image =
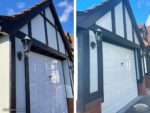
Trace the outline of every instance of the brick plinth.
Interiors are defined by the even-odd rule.
[[[78,113],[101,113],[101,104],[100,99],[98,99],[96,100],[91,102],[85,105],[85,111],[83,112],[78,111]]]
[[[146,88],[150,88],[150,76],[146,76]]]
[[[147,95],[146,90],[146,79],[145,79],[141,82],[143,83],[138,83],[138,93],[139,95],[146,96]]]
[[[74,111],[74,103],[73,98],[67,98],[68,107],[68,111],[69,113],[73,113]]]

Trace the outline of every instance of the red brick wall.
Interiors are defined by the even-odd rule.
[[[74,103],[73,98],[67,98],[68,107],[68,111],[69,113],[73,113],[74,111]]]
[[[150,88],[150,76],[147,76],[146,79],[146,88]]]
[[[138,85],[138,93],[139,95],[143,95],[143,96],[147,95],[146,90],[146,79],[144,79],[141,84],[140,82]]]
[[[96,100],[91,102],[85,105],[85,112],[82,112],[78,111],[78,113],[101,113],[101,104],[100,99],[98,99]]]

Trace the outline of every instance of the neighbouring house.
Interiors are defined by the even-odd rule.
[[[0,92],[0,113],[55,113],[73,113],[73,88],[71,78],[72,74],[73,59],[71,49],[67,42],[65,35],[59,20],[54,6],[52,0],[45,0],[32,7],[18,14],[12,15],[10,16],[0,15]]]
[[[65,32],[65,36],[67,37],[69,45],[70,45],[72,52],[73,54],[74,52],[74,35],[71,35],[67,32]]]
[[[149,37],[148,39],[150,31],[148,31],[149,27],[148,26],[150,25],[146,26],[146,24],[142,24],[140,25],[139,26],[139,30],[141,34],[141,36],[143,40],[145,47],[143,49],[143,53],[142,57],[143,61],[142,60],[144,70],[145,80],[144,79],[145,84],[141,84],[144,86],[141,86],[141,89],[146,89],[150,88],[150,62],[149,64],[150,60],[150,53],[149,55],[150,49],[150,43],[149,39],[150,41]]]
[[[78,86],[77,105],[77,109],[78,113],[115,113],[119,111],[123,108],[130,102],[138,98],[140,94],[145,95],[144,83],[145,77],[143,63],[143,58],[141,57],[143,54],[144,44],[140,33],[132,10],[130,4],[129,0],[108,0],[101,3],[86,10],[77,12],[77,29],[78,51]]]
[[[68,45],[70,46],[71,50],[73,57],[72,55],[73,63],[72,61],[69,68],[71,68],[72,72],[70,73],[74,73],[74,64],[73,66],[74,60],[74,35],[71,35],[67,32],[65,32],[65,35],[67,39]],[[74,76],[72,74],[71,78],[73,85],[74,83]]]

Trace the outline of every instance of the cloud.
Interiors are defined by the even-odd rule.
[[[19,7],[20,9],[24,8],[26,4],[22,2],[20,2],[16,4],[18,9]]]
[[[61,16],[60,17],[60,21],[63,22],[67,22],[71,13],[73,12],[73,4],[72,3],[68,3],[68,1],[66,0],[63,1],[58,4],[58,7],[63,8],[64,8],[64,10]]]
[[[16,14],[15,13],[15,11],[11,8],[7,8],[6,11],[7,9],[7,14],[10,15]]]
[[[61,2],[58,4],[58,7],[66,7],[68,4],[67,0],[65,0]]]

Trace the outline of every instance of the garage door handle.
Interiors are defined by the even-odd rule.
[[[50,75],[49,78],[50,79],[53,77]]]
[[[121,65],[122,66],[125,64],[122,62]]]

